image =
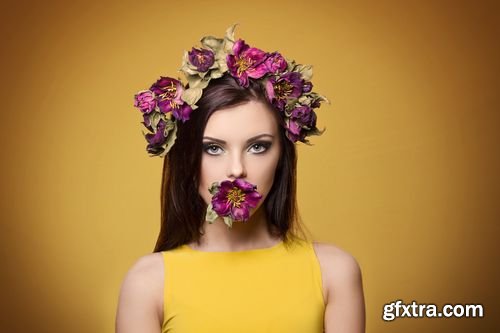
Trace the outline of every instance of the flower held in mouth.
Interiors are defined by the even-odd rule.
[[[262,195],[256,191],[256,186],[241,179],[237,179],[233,181],[225,180],[220,183],[214,182],[208,191],[213,195],[212,200],[207,209],[206,219],[209,223],[213,223],[218,216],[222,217],[225,224],[232,228],[233,221],[240,221],[244,222],[248,220],[250,215],[250,209],[255,208],[262,197]]]

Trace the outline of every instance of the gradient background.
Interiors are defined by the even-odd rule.
[[[176,76],[183,51],[192,48],[203,35],[222,36],[226,28],[237,21],[236,37],[267,51],[277,50],[301,63],[315,65],[315,90],[329,97],[333,103],[318,110],[318,127],[328,127],[323,137],[312,137],[314,148],[299,144],[299,201],[303,219],[317,240],[335,243],[355,255],[363,269],[367,312],[367,332],[498,332],[499,296],[498,240],[500,211],[499,96],[499,8],[491,1],[306,1],[219,1],[210,5],[200,1],[69,1],[1,3],[1,184],[0,258],[1,262],[0,330],[4,332],[113,332],[119,287],[128,268],[139,257],[152,251],[159,228],[159,201],[162,159],[147,157],[139,112],[132,105],[134,92],[148,87],[161,75]],[[383,304],[399,299],[424,303],[483,303],[485,319],[424,319],[402,318],[387,323],[381,320]]]

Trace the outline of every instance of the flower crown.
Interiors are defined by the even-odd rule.
[[[254,80],[262,84],[269,102],[277,109],[284,118],[287,138],[293,142],[299,141],[311,146],[306,137],[312,135],[321,135],[326,128],[320,131],[316,126],[317,117],[314,109],[320,107],[321,102],[328,102],[327,98],[312,91],[312,66],[294,63],[296,61],[286,59],[278,52],[269,53],[248,45],[241,39],[235,41],[234,36],[235,24],[227,30],[224,38],[209,36],[203,37],[200,41],[202,46],[185,52],[180,70],[186,77],[188,83],[185,87],[178,78],[160,77],[149,89],[137,92],[134,105],[143,113],[143,124],[151,133],[143,133],[148,143],[146,150],[150,156],[164,157],[175,143],[178,121],[186,122],[197,107],[197,103],[211,80],[221,78],[227,71],[243,87],[249,87],[249,81]]]

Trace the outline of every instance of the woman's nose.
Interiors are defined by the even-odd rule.
[[[246,171],[245,164],[243,158],[243,156],[238,155],[240,154],[236,154],[231,157],[229,161],[228,170],[227,174],[228,178],[242,178],[246,177]]]

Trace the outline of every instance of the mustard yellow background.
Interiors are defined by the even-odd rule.
[[[0,323],[4,332],[113,332],[119,286],[128,268],[139,257],[152,251],[159,228],[162,159],[146,157],[140,114],[132,105],[134,92],[149,87],[160,75],[177,76],[183,51],[192,48],[203,35],[221,36],[229,25],[239,23],[236,34],[252,45],[268,51],[278,50],[301,63],[315,65],[314,89],[333,101],[318,110],[318,127],[328,127],[323,137],[312,137],[314,148],[299,144],[299,198],[302,217],[317,240],[335,243],[355,255],[363,270],[367,315],[367,332],[495,332],[498,328],[499,303],[498,299],[499,171],[499,9],[495,1],[278,1],[62,1],[4,2],[0,5],[1,45],[1,230]],[[382,305],[399,299],[424,303],[483,303],[486,317],[471,319],[423,319],[401,318],[389,323],[382,320]]]

